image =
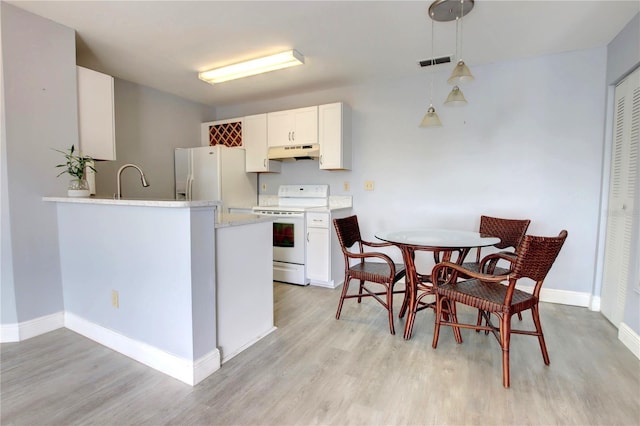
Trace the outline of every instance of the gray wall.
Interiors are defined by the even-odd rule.
[[[640,14],[637,14],[608,46],[607,51],[608,55],[607,66],[607,83],[613,85],[621,80],[640,65]],[[640,260],[636,258],[631,265],[632,277],[627,290],[625,310],[624,314],[623,321],[626,324],[638,334],[640,334],[640,288],[638,284],[640,281]],[[636,235],[640,235],[640,224],[636,219]],[[613,89],[608,93],[613,97]],[[636,248],[640,242],[636,240]],[[640,191],[640,181],[637,185]],[[638,194],[636,199],[640,199],[640,194]],[[636,204],[637,211],[640,209]],[[613,103],[613,99],[609,102]]]
[[[615,84],[640,65],[640,13],[635,16],[615,38],[609,44],[607,48],[607,84]]]
[[[2,42],[3,114],[0,181],[1,266],[1,325],[20,323],[64,310],[59,254],[55,204],[42,202],[42,197],[49,195],[65,196],[68,180],[65,176],[56,179],[58,171],[55,167],[63,158],[52,149],[64,150],[78,141],[75,34],[74,30],[24,11],[0,1]],[[215,109],[125,81],[115,79],[117,162],[99,162],[96,182],[99,194],[112,194],[115,190],[115,173],[118,167],[127,162],[141,164],[152,184],[144,193],[139,178],[129,169],[123,175],[123,192],[129,196],[164,198],[173,197],[173,148],[181,146],[198,146],[200,142],[199,124],[214,119]]]
[[[199,104],[150,88],[116,78],[115,81],[116,161],[98,162],[96,169],[96,194],[101,195],[111,195],[116,192],[116,174],[119,167],[127,163],[138,164],[143,170],[150,186],[146,188],[142,187],[138,172],[133,169],[126,169],[122,175],[122,192],[124,197],[135,198],[174,198],[174,148],[179,147],[192,147],[200,145],[200,123],[213,120],[216,109]]]
[[[55,205],[41,201],[43,195],[62,195],[66,192],[67,178],[56,179],[56,166],[62,157],[51,148],[64,149],[77,142],[77,99],[75,65],[75,32],[71,29],[36,16],[3,2],[0,6],[2,10],[2,46],[3,62],[5,137],[2,149],[2,323],[21,322],[61,311],[63,306]]]
[[[443,123],[443,128],[425,129],[418,127],[429,101],[429,75],[401,81],[392,80],[218,109],[219,118],[339,101],[350,104],[353,111],[353,167],[351,171],[328,172],[319,170],[317,160],[282,164],[282,174],[260,175],[260,184],[267,184],[267,193],[274,194],[281,183],[329,183],[333,195],[351,194],[364,236],[373,240],[376,231],[401,227],[426,226],[474,230],[478,228],[480,214],[532,219],[529,233],[537,235],[557,235],[561,229],[568,229],[569,237],[545,284],[545,288],[591,294],[595,273],[584,265],[593,264],[596,253],[600,198],[604,121],[606,58],[605,47],[553,55],[472,67],[476,80],[462,88],[470,104],[462,108],[448,108],[441,105],[451,87],[445,83],[451,67],[441,65],[434,77],[434,103]],[[374,180],[375,191],[364,191],[365,180]],[[343,192],[344,181],[350,181],[351,192]],[[402,260],[396,249],[390,253],[398,261]]]

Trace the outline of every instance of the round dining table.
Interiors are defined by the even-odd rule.
[[[400,315],[408,307],[408,312],[404,334],[405,339],[411,338],[415,315],[418,309],[418,285],[421,281],[421,277],[429,276],[417,273],[415,263],[415,251],[429,251],[434,253],[435,262],[450,261],[461,264],[472,248],[491,246],[500,242],[499,238],[470,231],[435,228],[412,228],[377,232],[375,238],[394,244],[401,250],[406,270],[406,291],[405,300]],[[454,333],[457,341],[462,342],[459,333],[459,329],[454,328]],[[432,285],[425,288],[429,292]],[[433,303],[427,306],[434,308]],[[454,258],[454,253],[458,255]]]

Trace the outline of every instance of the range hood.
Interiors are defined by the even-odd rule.
[[[319,144],[310,144],[306,145],[294,145],[288,146],[270,147],[268,150],[268,159],[272,160],[293,161],[305,159],[315,159],[319,158]]]

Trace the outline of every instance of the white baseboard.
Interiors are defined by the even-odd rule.
[[[195,361],[193,369],[193,386],[199,383],[216,371],[220,369],[221,363],[220,351],[216,348],[215,350],[204,356]]]
[[[220,354],[217,348],[195,362],[174,355],[142,342],[137,341],[114,331],[92,323],[73,314],[66,312],[64,322],[65,326],[71,330],[150,367],[192,386],[201,381],[209,375],[220,368]]]
[[[342,284],[341,282],[336,284],[335,281],[332,280],[328,282],[316,281],[311,280],[309,285],[320,287],[328,288],[333,289],[337,287]]]
[[[623,321],[618,328],[618,339],[640,360],[640,336],[632,329],[626,324]]]
[[[228,361],[234,357],[238,354],[254,344],[277,329],[278,328],[274,326],[269,329],[265,332],[259,335],[255,338],[239,348],[233,352],[229,354],[222,353],[222,364]]]
[[[590,307],[591,293],[586,293],[573,291],[552,289],[542,287],[540,294],[540,301],[544,302],[561,304],[584,307]],[[517,286],[518,289],[531,293],[533,292],[533,286]]]
[[[20,342],[20,335],[19,324],[13,323],[11,324],[2,324],[0,328],[0,343]]]
[[[601,300],[600,296],[591,295],[591,301],[589,306],[589,310],[597,312],[600,312],[601,308]]]
[[[56,313],[37,318],[17,324],[3,324],[0,328],[0,343],[18,342],[64,327],[64,312],[61,312]]]

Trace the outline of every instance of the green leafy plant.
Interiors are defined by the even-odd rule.
[[[97,173],[92,164],[94,160],[92,157],[79,155],[76,152],[74,145],[72,145],[68,151],[61,151],[56,149],[55,151],[62,153],[66,159],[66,163],[56,165],[56,168],[66,168],[56,176],[59,176],[66,173],[78,179],[84,179],[87,167]]]

